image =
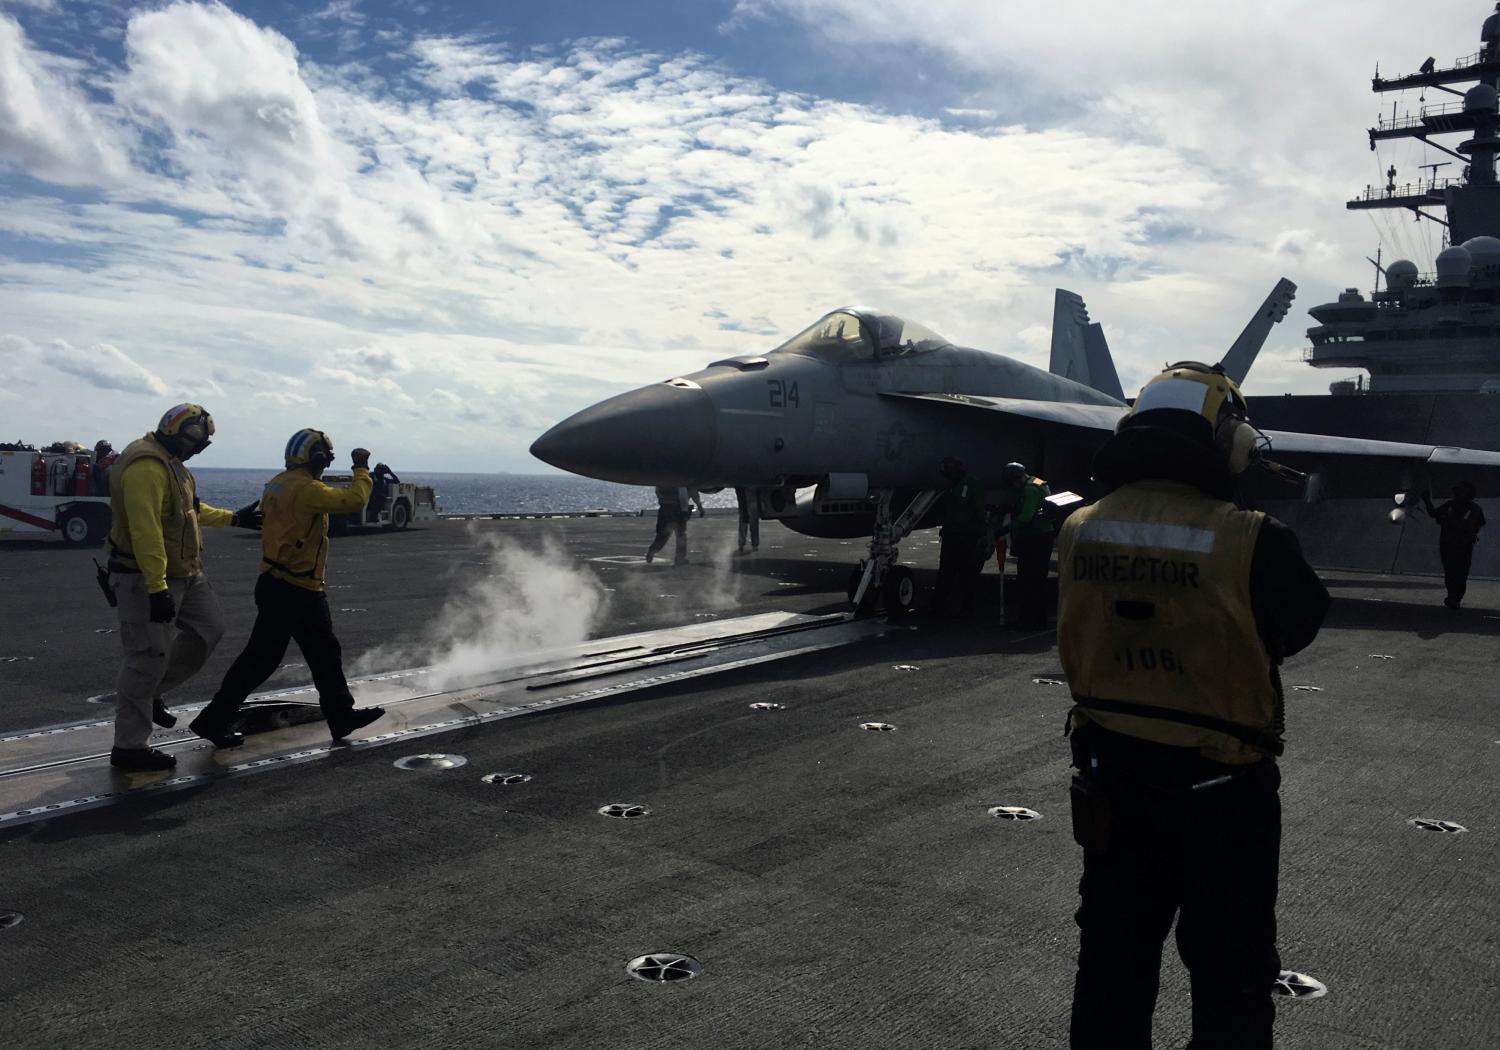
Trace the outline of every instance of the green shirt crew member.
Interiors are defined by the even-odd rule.
[[[302,429],[290,438],[284,452],[285,470],[268,482],[263,493],[264,521],[260,575],[255,588],[257,615],[248,643],[227,672],[217,693],[189,727],[221,749],[240,745],[244,737],[233,728],[242,703],[280,666],[290,641],[296,641],[318,690],[320,706],[334,740],[340,740],[384,715],[380,707],[356,708],[343,671],[341,646],[334,632],[325,588],[329,513],[361,512],[370,496],[372,483],[368,467],[370,453],[361,447],[352,450],[353,478],[347,487],[330,486],[320,479],[335,457],[330,437],[320,430]]]
[[[1000,503],[1001,513],[1008,512],[1008,519],[997,531],[997,536],[1009,536],[1017,563],[1018,609],[1014,620],[1007,623],[1010,628],[1025,630],[1045,630],[1048,625],[1047,581],[1056,526],[1048,515],[1047,497],[1052,493],[1044,480],[1027,472],[1024,464],[1013,462],[1003,467]]]
[[[116,685],[116,720],[111,765],[128,771],[170,770],[176,763],[171,755],[148,746],[153,723],[170,729],[177,721],[160,697],[193,676],[204,664],[224,634],[223,613],[203,571],[201,528],[237,525],[254,529],[260,524],[255,501],[235,513],[210,506],[198,500],[195,479],[184,462],[208,447],[215,429],[212,417],[201,405],[186,403],[171,408],[153,431],[130,443],[108,470],[112,521],[109,543],[109,585],[115,595],[124,654]]]
[[[1084,848],[1079,953],[1070,1031],[1073,1050],[1150,1048],[1161,948],[1175,917],[1179,952],[1192,977],[1192,1048],[1270,1050],[1274,1009],[1269,990],[1279,971],[1275,919],[1280,833],[1277,757],[1283,750],[1282,692],[1276,666],[1314,640],[1329,598],[1289,528],[1259,512],[1239,510],[1231,501],[1234,474],[1246,468],[1257,438],[1237,387],[1217,368],[1185,362],[1152,379],[1093,463],[1093,474],[1109,494],[1067,519],[1059,539],[1059,654],[1075,704],[1070,715],[1074,836]]]

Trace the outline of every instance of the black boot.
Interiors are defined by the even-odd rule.
[[[162,728],[173,728],[177,723],[177,718],[165,705],[161,697],[154,697],[153,701],[152,720],[154,724]]]
[[[229,728],[221,726],[206,721],[201,714],[189,724],[189,729],[197,735],[213,743],[216,749],[225,749],[234,748],[242,745],[244,741],[244,735]]]
[[[335,741],[344,739],[350,734],[374,722],[385,714],[384,708],[379,707],[353,709],[340,715],[331,716],[328,720],[329,729],[332,737]]]
[[[110,765],[116,768],[129,771],[161,771],[173,769],[177,763],[175,757],[162,751],[151,748],[124,748],[114,747],[110,755]]]

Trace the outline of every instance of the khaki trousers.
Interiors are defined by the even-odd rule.
[[[112,573],[109,581],[117,597],[123,659],[116,685],[115,748],[136,749],[147,747],[153,726],[151,719],[153,698],[185,682],[201,668],[224,635],[225,625],[216,595],[204,576],[168,579],[168,588],[178,607],[176,624],[150,623],[149,600],[141,573]]]

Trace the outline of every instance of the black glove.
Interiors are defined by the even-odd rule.
[[[263,514],[258,508],[259,498],[250,504],[234,512],[231,519],[232,526],[258,531],[262,528]]]
[[[351,453],[352,465],[356,468],[363,468],[368,469],[369,465],[369,459],[371,454],[368,449],[360,448],[355,448]]]
[[[171,623],[175,621],[177,611],[175,602],[169,590],[162,591],[149,594],[149,601],[150,609],[149,620],[153,623]]]

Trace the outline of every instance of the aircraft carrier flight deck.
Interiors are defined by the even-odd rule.
[[[321,723],[280,722],[234,751],[213,752],[178,728],[154,739],[180,757],[173,774],[111,774],[103,761],[119,642],[85,550],[15,542],[0,547],[7,630],[0,647],[0,975],[6,1047],[505,1046],[1063,1048],[1078,935],[1072,919],[1081,860],[1069,827],[1065,689],[1051,633],[1003,632],[992,561],[974,619],[844,619],[846,581],[862,543],[803,537],[766,522],[758,554],[736,558],[732,513],[690,523],[690,565],[643,564],[651,518],[597,517],[458,522],[337,539],[329,594],[359,703],[384,702],[389,716],[333,748]],[[1493,690],[1500,582],[1473,580],[1462,612],[1445,610],[1441,578],[1326,573],[1335,603],[1318,641],[1283,668],[1288,704],[1279,944],[1291,994],[1278,997],[1277,1045],[1308,1050],[1484,1047],[1500,1029],[1500,729]],[[421,658],[434,626],[486,580],[512,597],[510,635],[524,635],[528,596],[579,578],[599,581],[579,601],[603,603],[590,637],[496,653],[494,665],[442,678]],[[250,629],[257,538],[209,532],[206,566],[229,627],[210,665],[170,702],[181,716],[206,701]],[[1166,952],[1157,1045],[1179,1045],[1187,1028],[1186,973]],[[909,536],[901,553],[928,594],[939,551],[935,530]],[[266,688],[289,709],[308,696],[295,648]],[[545,562],[572,568],[561,584],[505,552],[550,550]]]

